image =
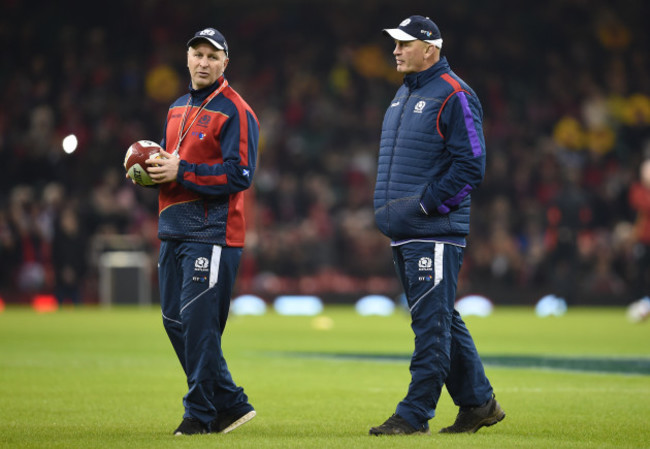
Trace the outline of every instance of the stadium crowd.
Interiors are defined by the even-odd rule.
[[[19,1],[4,1],[0,21],[0,154],[3,165],[0,181],[0,296],[7,301],[24,301],[39,292],[57,292],[72,301],[97,302],[98,256],[109,249],[143,249],[156,266],[157,190],[134,186],[124,178],[122,163],[127,146],[138,139],[160,140],[168,105],[187,88],[188,78],[181,48],[197,28],[214,25],[228,38],[232,63],[225,75],[257,112],[261,125],[260,158],[248,210],[249,233],[237,290],[270,299],[280,293],[317,293],[333,300],[369,293],[399,294],[387,243],[375,228],[372,200],[379,135],[383,115],[401,78],[394,69],[391,41],[380,33],[411,14],[429,15],[439,24],[444,40],[443,53],[477,92],[484,106],[488,163],[485,180],[473,197],[472,228],[458,292],[484,294],[495,302],[531,303],[550,292],[576,304],[626,304],[650,293],[650,224],[650,187],[639,187],[640,167],[650,156],[650,32],[646,25],[650,5],[640,0],[612,4],[603,0],[552,0],[531,4],[509,1],[460,0],[443,6],[421,1],[300,2],[287,0],[273,5],[261,1],[215,2],[196,10],[169,0],[119,1],[99,15],[48,1],[27,13]],[[60,142],[71,133],[79,139],[76,151],[66,155]]]

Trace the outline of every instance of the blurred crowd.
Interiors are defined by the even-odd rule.
[[[248,235],[237,290],[271,299],[279,293],[318,294],[335,301],[370,293],[399,295],[388,240],[375,229],[372,202],[377,150],[383,114],[402,79],[394,70],[392,42],[381,34],[381,28],[393,27],[410,14],[429,15],[440,26],[444,41],[443,52],[456,72],[473,86],[483,102],[488,155],[485,181],[473,196],[471,231],[458,293],[483,294],[495,302],[531,303],[550,292],[576,304],[626,304],[650,293],[650,172],[644,185],[641,172],[650,155],[650,32],[646,24],[650,8],[644,1],[554,0],[529,4],[512,1],[459,0],[446,5],[427,2],[346,1],[214,2],[194,8],[172,0],[118,1],[98,14],[75,3],[46,2],[28,11],[22,2],[5,0],[0,17],[0,161],[0,298],[21,302],[42,291],[75,303],[97,302],[99,255],[108,250],[141,250],[149,254],[154,268],[157,255],[157,190],[141,188],[124,179],[123,156],[130,143],[142,139],[160,140],[168,105],[188,89],[184,44],[195,31],[209,25],[220,29],[229,41],[231,62],[225,75],[257,113],[261,124],[260,154],[254,189],[248,192]],[[71,134],[77,137],[77,149],[69,154],[62,150],[62,139]]]

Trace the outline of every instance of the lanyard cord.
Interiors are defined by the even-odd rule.
[[[193,107],[190,106],[191,98],[192,98],[191,93],[188,97],[188,100],[186,104],[185,109],[178,132],[178,142],[173,154],[178,155],[180,148],[181,144],[184,139],[201,112],[207,105],[210,101],[216,97],[228,84],[227,79],[226,81],[225,77],[220,87],[217,89],[204,100],[201,105],[188,127],[184,130],[186,121],[189,114],[189,110]]]

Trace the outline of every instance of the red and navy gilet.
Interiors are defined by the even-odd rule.
[[[226,81],[222,75],[213,85],[199,90],[193,90],[173,103],[168,112],[163,140],[161,146],[171,153],[177,149],[180,135],[179,130],[184,115],[187,111],[181,144],[179,149],[180,165],[176,182],[161,184],[159,194],[159,220],[158,235],[161,240],[175,240],[208,243],[224,246],[243,247],[245,238],[244,191],[250,187],[255,170],[259,137],[259,122],[253,111],[237,92],[228,85],[201,109],[201,105]]]

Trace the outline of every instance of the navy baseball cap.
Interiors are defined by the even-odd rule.
[[[224,50],[228,58],[228,46],[224,36],[217,30],[213,28],[206,28],[202,30],[197,32],[187,43],[188,47],[192,46],[196,41],[200,40],[204,40],[206,41],[219,50]]]
[[[388,29],[384,29],[383,33],[391,37],[396,40],[405,42],[417,40],[422,40],[435,46],[441,48],[443,42],[439,28],[430,18],[418,15],[413,15],[400,23],[398,28]]]

